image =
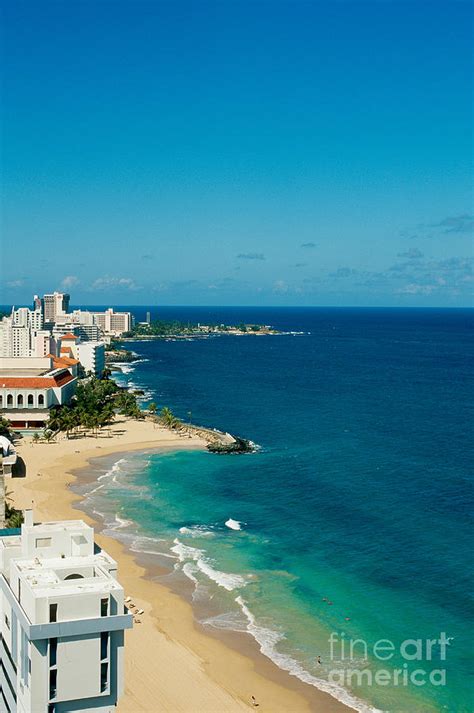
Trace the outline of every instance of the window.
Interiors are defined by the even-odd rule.
[[[38,406],[44,406],[44,395],[40,394],[38,397]]]
[[[4,407],[3,406],[3,395],[0,394],[0,408]]]
[[[19,408],[23,407],[23,395],[21,394],[19,394],[17,398],[17,405]]]
[[[6,613],[4,616],[5,623],[8,629],[10,630],[10,622],[9,618]]]
[[[49,619],[51,623],[57,622],[57,614],[58,604],[56,603],[52,603],[54,604],[50,604],[49,610],[50,614]]]
[[[50,680],[49,687],[49,698],[52,699],[56,697],[57,689],[57,670],[55,669],[51,669],[50,671],[49,682]]]
[[[13,398],[12,394],[8,394],[7,397],[7,406],[13,406]]]
[[[57,660],[57,638],[50,639],[49,659],[49,663],[50,667],[52,667],[56,666]]]
[[[33,394],[29,394],[27,398],[27,402],[28,406],[33,406],[34,402],[34,398]]]
[[[108,686],[108,663],[102,663],[101,666],[101,679],[100,688],[101,692],[105,692]]]
[[[109,600],[108,598],[105,598],[101,599],[101,616],[103,617],[108,615],[108,608]]]
[[[35,541],[35,547],[37,548],[50,547],[51,545],[51,538],[36,538]]]
[[[108,655],[108,644],[109,636],[108,632],[102,632],[101,635],[101,660],[106,659]]]
[[[72,573],[64,578],[64,581],[68,580],[81,579],[83,578],[83,575],[76,573]]]

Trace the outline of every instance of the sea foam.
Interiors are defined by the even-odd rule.
[[[184,563],[190,560],[196,563],[196,568],[209,579],[213,581],[219,586],[229,591],[245,586],[246,582],[245,578],[241,575],[223,572],[214,568],[209,559],[205,557],[205,550],[184,545],[177,537],[174,541],[174,545],[171,549],[178,557],[179,562]],[[183,567],[184,572],[188,577],[189,567],[185,572]]]
[[[229,529],[236,530],[241,530],[241,523],[231,518],[229,518],[225,523],[225,524]]]
[[[202,537],[211,537],[215,534],[206,527],[207,526],[201,525],[196,525],[188,527],[184,526],[178,529],[181,534],[189,536],[193,538]]]
[[[235,600],[240,607],[248,622],[246,628],[259,645],[261,653],[271,660],[280,668],[304,682],[317,688],[327,693],[349,707],[361,713],[383,713],[382,711],[368,705],[354,696],[343,687],[312,675],[294,658],[277,650],[276,645],[286,637],[283,633],[258,625],[254,616],[241,596],[237,596]]]

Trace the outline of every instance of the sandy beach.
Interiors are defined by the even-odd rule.
[[[118,561],[119,579],[126,592],[144,613],[132,630],[126,632],[126,657],[125,694],[116,709],[122,713],[154,712],[217,713],[254,709],[251,696],[255,697],[259,710],[271,713],[314,711],[333,713],[350,710],[328,695],[283,672],[259,652],[250,636],[240,635],[245,640],[245,653],[208,634],[195,622],[190,604],[168,588],[147,578],[147,572],[118,541],[97,532],[96,541]],[[7,479],[6,484],[16,508],[33,508],[35,521],[44,521],[81,518],[95,527],[95,522],[73,507],[81,499],[68,488],[78,473],[86,473],[91,459],[130,451],[171,449],[202,449],[206,443],[196,436],[180,435],[151,423],[122,419],[117,419],[108,435],[105,431],[97,437],[85,437],[68,440],[63,436],[57,442],[33,444],[29,436],[17,443],[17,451],[25,466],[25,477]]]

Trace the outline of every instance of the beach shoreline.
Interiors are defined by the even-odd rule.
[[[8,485],[15,507],[22,509],[33,507],[35,521],[81,518],[96,529],[96,541],[117,560],[119,567],[119,580],[138,607],[146,612],[126,635],[125,696],[120,700],[117,710],[123,713],[165,711],[202,712],[246,710],[253,707],[251,696],[255,696],[260,711],[320,711],[326,713],[336,713],[351,710],[339,701],[283,671],[259,652],[257,643],[247,634],[210,632],[195,620],[190,602],[185,594],[153,580],[162,573],[150,558],[141,559],[117,539],[102,533],[100,523],[78,508],[83,498],[71,489],[72,485],[94,475],[90,461],[99,458],[119,458],[124,453],[205,449],[206,441],[197,437],[170,431],[149,421],[141,422],[118,418],[112,427],[110,436],[104,433],[99,438],[91,437],[64,440],[51,444],[32,444],[31,438],[23,438],[18,447],[18,455],[24,461],[25,477],[8,479]],[[143,651],[153,651],[153,657],[143,657]]]

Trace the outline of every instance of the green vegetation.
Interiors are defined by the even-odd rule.
[[[123,334],[124,337],[143,336],[170,336],[183,335],[200,331],[197,325],[186,324],[178,321],[167,322],[162,320],[155,320],[150,323],[142,323],[135,325],[131,331]]]
[[[117,412],[126,416],[139,419],[144,417],[134,395],[121,389],[113,381],[106,379],[98,379],[94,377],[78,386],[77,392],[70,405],[57,407],[52,409],[43,436],[49,443],[57,432],[66,432],[66,437],[70,438],[71,433],[77,434],[80,430],[84,435],[87,431],[91,431],[97,436],[100,429],[111,425]]]
[[[11,441],[13,437],[12,434],[10,421],[2,417],[0,417],[0,435],[7,437]]]
[[[182,423],[180,419],[176,417],[168,407],[163,407],[160,412],[160,420],[167,428],[175,429],[182,425]]]
[[[158,415],[158,408],[155,402],[151,402],[148,406],[148,412],[152,420],[158,423],[160,423],[167,428],[174,429],[178,428],[182,425],[182,421],[177,417],[173,413],[170,408],[166,407],[162,407]]]
[[[5,523],[7,528],[19,528],[24,520],[22,511],[18,510],[13,507],[11,497],[12,493],[9,491],[5,491]]]
[[[237,333],[241,334],[252,333],[260,333],[271,334],[277,332],[262,325],[252,325],[241,323],[237,325],[211,324],[206,325],[187,323],[176,321],[169,322],[161,320],[155,320],[150,323],[140,323],[135,325],[131,331],[123,334],[123,337],[129,338],[138,337],[153,337],[157,338],[174,337],[182,337],[212,334]]]

